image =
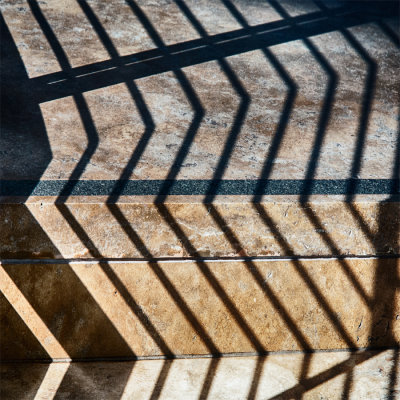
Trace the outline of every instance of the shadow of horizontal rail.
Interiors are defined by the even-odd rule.
[[[124,82],[128,78],[133,80],[166,72],[259,49],[333,31],[339,26],[344,28],[375,21],[376,17],[372,15],[355,13],[350,6],[333,10],[329,16],[322,12],[318,12],[294,17],[289,24],[285,19],[257,26],[219,34],[172,45],[165,46],[166,50],[156,49],[148,50],[131,55],[74,68],[69,69],[68,73],[61,71],[30,79],[29,84],[30,91],[36,99],[40,103]],[[292,25],[293,21],[297,23],[301,28]]]

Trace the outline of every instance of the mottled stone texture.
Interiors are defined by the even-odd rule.
[[[391,350],[383,351],[364,351],[359,353],[339,352],[329,352],[310,354],[272,354],[264,358],[247,357],[214,359],[180,359],[172,361],[159,360],[128,362],[102,362],[4,365],[0,367],[3,378],[1,388],[2,398],[17,398],[21,400],[31,400],[35,395],[42,399],[51,399],[56,393],[56,398],[68,399],[97,400],[119,399],[123,400],[138,399],[150,399],[156,394],[159,399],[197,399],[207,394],[208,398],[218,400],[240,400],[250,397],[258,400],[273,399],[293,399],[302,398],[308,400],[330,399],[335,400],[346,398],[354,400],[382,400],[390,398],[396,399],[400,393],[400,382],[393,381],[392,374],[396,366],[396,351]],[[305,365],[308,369],[305,377],[303,373]],[[351,385],[346,384],[351,376]]]
[[[6,359],[42,358],[45,350],[54,358],[123,357],[181,354],[194,354],[316,349],[328,349],[395,345],[400,340],[400,301],[397,289],[400,269],[399,259],[367,259],[226,262],[115,262],[55,264],[4,264],[2,290],[8,300],[18,290],[31,306],[22,316],[26,326],[38,337],[43,337],[42,348],[33,346],[30,334],[15,336],[15,321],[21,324],[14,312],[21,313],[22,304],[13,304],[16,310],[11,309],[6,301],[2,301],[2,356]],[[45,338],[44,329],[58,341],[60,349],[46,347],[52,337]],[[37,326],[38,317],[45,323],[44,327]]]
[[[347,353],[342,349],[393,346],[400,344],[400,314],[399,91],[398,4],[348,1],[142,0],[0,0],[1,49],[0,222],[0,336],[2,360],[83,360],[186,355],[192,356],[294,350],[302,354],[253,358],[137,362],[121,364],[44,364],[3,367],[2,399],[105,398],[301,398],[335,398],[378,399],[397,395],[398,354],[394,351]],[[258,190],[215,192],[213,187],[222,180],[230,190],[238,182]],[[134,192],[133,187],[156,187],[161,182],[162,193]],[[310,354],[311,350],[341,350],[337,353]],[[263,191],[277,183],[278,191]]]
[[[277,2],[281,8],[267,2],[235,2],[203,1],[141,1],[137,3],[123,0],[67,2],[59,0],[35,1],[5,0],[0,5],[9,34],[4,34],[4,103],[6,119],[2,133],[2,179],[118,179],[129,170],[128,179],[211,179],[215,176],[226,179],[301,179],[392,178],[397,156],[397,142],[400,54],[396,45],[396,4],[362,6],[352,17],[351,10],[355,2],[326,2],[327,6],[343,17],[329,19],[329,13],[310,1],[293,1]]]
[[[93,258],[206,257],[260,256],[383,255],[395,255],[400,253],[400,202],[361,201],[356,203],[329,200],[300,204],[294,199],[253,204],[247,201],[206,204],[189,201],[164,204],[132,203],[107,204],[97,203],[76,203],[65,205],[57,205],[46,202],[38,202],[27,204],[0,204],[2,241],[1,256],[8,259],[53,258]]]

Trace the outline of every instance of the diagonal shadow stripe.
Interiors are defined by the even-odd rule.
[[[160,267],[157,262],[149,263],[151,268],[183,314],[206,345],[212,354],[219,354],[219,351],[188,306]],[[92,24],[100,39],[109,52],[110,56],[115,58],[118,54],[111,41],[87,3],[82,1],[80,4],[89,20]],[[112,214],[124,229],[132,241],[143,254],[146,258],[153,258],[137,234],[132,230],[127,230],[128,225],[126,220],[116,204],[108,204],[108,208]],[[134,2],[129,2],[129,4],[144,26],[155,43],[160,47],[164,46],[163,42],[142,11]],[[117,286],[125,298],[129,299],[135,313],[139,312],[132,298],[122,283],[109,267],[104,261],[101,265],[107,275]],[[170,361],[166,360],[163,365],[151,395],[151,399],[155,399],[159,397],[171,365]],[[133,153],[129,162],[122,175],[122,177],[126,176],[131,173],[148,141],[144,140],[136,149]],[[147,138],[151,136],[154,126],[152,122],[151,115],[141,97],[139,97],[140,105],[146,111],[142,111],[142,117],[146,126]],[[125,181],[120,180],[114,187],[111,195],[108,200],[108,203],[117,201],[120,192],[123,190]],[[175,75],[186,92],[189,85],[189,83],[184,75],[181,71],[175,71]],[[76,227],[80,233],[80,237],[84,240],[90,240],[84,231],[80,226]],[[163,353],[170,357],[174,357],[172,353],[163,342],[164,347],[161,347]],[[64,215],[69,220],[78,224],[70,212],[67,216],[67,210],[65,206]],[[192,127],[195,132],[201,119],[195,117]],[[135,90],[130,90],[132,96],[135,102],[136,86],[128,82],[128,89],[131,85]],[[158,333],[153,332],[153,336]],[[162,338],[158,338],[159,343]]]
[[[73,97],[85,131],[88,141],[86,148],[80,159],[72,172],[68,181],[60,192],[59,196],[69,196],[74,187],[75,183],[79,179],[97,148],[99,143],[99,138],[88,106],[82,93],[78,91]],[[65,73],[70,74],[71,66],[66,54],[53,30],[43,14],[36,0],[29,0],[28,3],[32,13],[43,32],[61,67]]]
[[[123,181],[125,180],[119,181],[79,181],[72,179],[70,189],[66,195],[70,195],[75,193],[79,193],[79,186],[80,182],[84,182],[86,185],[86,182],[92,183],[95,182],[103,182],[107,190],[108,190],[107,195],[111,193],[111,195],[115,195],[119,196],[121,194],[125,194],[124,190],[129,187],[129,186],[133,181]],[[150,181],[150,187],[154,182],[159,183],[158,187],[159,191],[151,194],[158,194],[159,196],[161,190],[161,192],[165,189],[165,193],[161,193],[166,195],[173,193],[174,187],[176,190],[175,184],[177,184],[179,188],[182,181],[175,182],[174,179],[170,179],[170,183],[169,181],[166,187],[165,185],[165,181]],[[395,172],[393,179],[389,180],[379,180],[378,184],[383,184],[390,188],[385,194],[391,194],[396,195],[399,191],[399,185],[398,183],[399,179]],[[158,382],[158,390],[153,391],[152,398],[158,398],[161,392],[162,386],[165,381],[168,374],[170,364],[165,363],[159,377]],[[258,188],[261,182],[266,182],[261,180],[256,181],[229,181],[228,180],[228,184],[232,184],[235,188],[236,183],[242,184],[241,188],[245,191],[249,187],[246,185],[250,182],[249,184],[254,190],[250,193],[244,193],[247,194],[254,194],[254,191],[261,190],[256,188]],[[332,371],[327,371],[327,373],[321,375],[320,380],[316,379],[310,381],[306,379],[306,387],[313,387],[313,385],[320,384],[321,380],[324,381],[324,379],[330,379],[330,377],[335,376],[336,370]],[[210,181],[183,181],[183,184],[187,184],[188,186],[181,185],[182,190],[189,190],[187,189],[196,186],[190,186],[193,182],[195,184],[207,182],[205,189],[202,194],[206,193],[210,194],[209,187],[210,189]],[[204,393],[202,393],[202,397],[207,397],[212,380],[218,361],[214,364],[214,370],[210,369],[208,376],[209,376],[206,380],[208,383],[208,390],[206,385],[204,385],[203,388]],[[220,187],[224,188],[225,181],[218,181],[217,189],[214,189],[214,191],[211,191],[211,195],[219,194],[221,190]],[[295,186],[298,184],[304,185],[304,181],[293,181],[293,187],[291,187],[291,191],[295,187],[299,187],[297,194],[301,193],[303,186]],[[80,236],[84,238],[86,242],[91,240],[85,236],[85,232],[81,232],[82,228],[79,226],[75,226],[74,230],[75,230],[81,234]],[[348,194],[347,190],[349,183],[348,179],[345,181],[340,181],[343,186],[344,193],[341,194]],[[379,301],[385,300],[387,298],[382,298],[382,296],[378,297],[378,285],[375,291],[377,295],[376,300],[376,304]],[[257,381],[252,381],[255,382],[252,387],[250,395],[252,393],[256,393],[257,389]],[[293,394],[293,393],[297,395],[301,392],[302,389],[296,388],[295,391],[288,392],[286,395]],[[183,237],[184,240],[187,240],[182,231],[175,230],[178,237]],[[170,221],[172,226],[176,221],[173,220],[172,216],[168,216],[164,211],[164,217],[168,218],[172,218]],[[171,176],[172,178],[177,171],[179,171],[179,158],[177,163],[176,161],[175,172]],[[349,392],[351,385],[351,375],[349,374],[348,388],[344,390]],[[368,180],[364,180],[368,181],[371,186],[369,186],[370,190],[377,182],[372,182],[372,183]],[[332,183],[329,181],[324,181],[324,185],[325,183],[327,188]],[[93,254],[97,254],[98,257],[102,257],[100,253],[95,251]],[[17,183],[11,181],[11,185],[18,185],[18,181]],[[241,245],[235,238],[235,245]],[[161,205],[160,210],[165,210],[165,206]],[[128,173],[129,169],[126,169],[125,176],[129,175]],[[61,181],[49,181],[56,184]],[[76,220],[72,218],[72,222],[78,223]],[[357,184],[364,181],[357,180]],[[145,256],[152,256],[149,252]],[[237,318],[240,323],[240,314]],[[213,276],[211,281],[215,284]],[[110,186],[106,186],[111,182],[111,191]],[[396,196],[391,196],[392,201]],[[380,226],[383,227],[383,223],[381,221]],[[173,288],[170,287],[170,289],[173,294]],[[129,168],[133,171],[134,166]],[[190,243],[187,241],[187,245],[190,246]],[[283,183],[284,184],[288,183],[285,180]],[[229,186],[226,186],[226,190],[228,190]],[[182,158],[183,154],[182,152],[180,158]],[[253,182],[256,185],[254,189]],[[223,225],[223,221],[221,221],[221,226]],[[144,183],[145,190],[147,188]],[[153,186],[150,190],[154,190]],[[124,289],[122,286],[121,290],[123,291]],[[177,300],[179,300],[179,296],[178,294]],[[149,116],[147,121],[150,121]],[[140,154],[140,150],[137,154],[136,155]],[[267,185],[268,189],[271,186]],[[182,195],[182,192],[177,193]],[[391,300],[390,295],[389,296],[389,300]],[[30,186],[32,189],[33,184]],[[61,197],[58,199],[61,201]],[[242,195],[243,193],[238,192]],[[29,186],[29,181],[27,185]],[[233,194],[238,194],[237,192]],[[194,194],[193,192],[189,194]],[[281,194],[280,192],[276,194]],[[216,286],[217,290],[219,288]],[[383,183],[380,181],[384,181]],[[262,188],[265,186],[261,186]],[[193,251],[195,252],[195,248]],[[394,373],[396,373],[396,369]],[[259,374],[260,372],[256,372]],[[354,181],[349,182],[351,183]],[[150,115],[150,113],[147,114]],[[265,189],[262,190],[265,191]],[[74,226],[74,224],[71,225]],[[140,247],[143,248],[143,246]]]
[[[141,52],[128,56],[120,57],[117,63],[113,60],[109,60],[71,69],[67,71],[58,72],[30,79],[29,89],[40,103],[124,82],[128,76],[133,80],[157,74],[239,54],[279,44],[333,31],[332,22],[344,28],[377,20],[374,16],[357,14],[350,8],[338,8],[334,14],[328,17],[322,13],[296,17],[295,21],[301,25],[301,29],[292,26],[285,21],[278,21],[258,26],[225,33],[168,46],[163,49],[159,48]]]

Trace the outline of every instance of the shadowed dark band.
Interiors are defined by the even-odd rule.
[[[317,180],[289,180],[176,180],[172,181],[160,180],[81,180],[77,181],[57,180],[32,181],[28,180],[6,180],[0,181],[0,196],[58,196],[66,185],[71,185],[72,190],[70,195],[81,196],[109,196],[116,192],[120,195],[204,195],[208,194],[221,195],[298,195],[306,193],[316,195],[374,194],[389,195],[400,195],[400,183],[398,179],[357,179],[327,180],[323,179]]]

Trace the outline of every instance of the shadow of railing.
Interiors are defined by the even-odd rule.
[[[68,198],[76,193],[83,174],[99,145],[99,135],[83,92],[124,82],[139,112],[144,130],[120,177],[108,191],[107,208],[175,304],[176,308],[213,356],[205,376],[199,397],[208,398],[223,351],[163,268],[152,251],[121,210],[119,200],[126,193],[130,178],[150,142],[156,127],[149,107],[135,80],[171,70],[191,106],[193,116],[165,179],[156,188],[154,206],[206,282],[251,346],[258,357],[247,398],[255,398],[269,350],[254,329],[248,316],[242,312],[166,204],[168,197],[175,194],[179,175],[206,113],[193,84],[182,68],[215,60],[240,101],[212,178],[202,183],[203,205],[265,298],[273,307],[304,354],[298,385],[278,395],[279,399],[299,398],[308,391],[342,373],[347,373],[341,398],[350,398],[354,368],[372,356],[368,353],[357,353],[341,363],[317,375],[310,377],[313,346],[277,293],[267,282],[254,259],[246,253],[246,246],[214,203],[217,196],[224,193],[224,177],[251,103],[251,97],[227,57],[259,49],[286,86],[287,92],[259,179],[251,186],[250,193],[228,193],[253,195],[252,206],[279,245],[283,256],[287,257],[347,348],[355,351],[359,348],[307,268],[285,236],[263,202],[273,183],[270,177],[292,114],[299,88],[285,66],[268,47],[300,39],[327,76],[326,90],[304,179],[292,194],[298,194],[305,215],[326,244],[358,294],[371,312],[370,348],[398,345],[391,325],[383,326],[381,316],[391,317],[395,311],[396,291],[400,285],[396,270],[398,254],[377,260],[373,292],[368,295],[333,239],[324,231],[323,220],[308,206],[312,195],[318,193],[318,181],[315,177],[334,102],[339,76],[324,54],[308,37],[334,31],[340,33],[368,67],[350,176],[340,193],[346,195],[346,206],[375,249],[375,254],[382,255],[382,244],[389,233],[395,237],[400,233],[399,221],[395,220],[388,234],[387,225],[395,206],[386,207],[388,203],[398,201],[399,186],[400,132],[398,138],[389,198],[379,205],[377,228],[374,234],[354,204],[355,196],[364,190],[358,186],[377,73],[376,63],[363,46],[347,28],[363,23],[375,23],[390,40],[398,46],[398,38],[389,26],[372,12],[377,5],[370,3],[371,13],[365,4],[361,13],[355,4],[329,9],[322,1],[314,2],[320,10],[292,18],[281,4],[273,0],[265,2],[281,16],[281,20],[251,27],[245,17],[230,0],[221,1],[242,29],[210,36],[184,0],[173,1],[201,38],[168,46],[142,8],[133,0],[125,1],[157,48],[129,56],[120,56],[113,42],[88,2],[77,1],[109,56],[107,61],[73,68],[56,35],[35,0],[28,0],[30,9],[63,71],[29,79],[5,21],[1,22],[8,53],[4,58],[18,61],[19,69],[8,78],[3,93],[16,92],[16,81],[24,91],[21,95],[31,129],[23,128],[24,140],[31,141],[32,131],[39,137],[31,142],[39,152],[32,158],[37,171],[26,181],[26,170],[6,172],[2,192],[18,187],[18,179],[24,184],[22,204],[35,189],[51,159],[51,152],[39,103],[72,95],[87,137],[87,147],[70,176],[58,193],[56,207],[72,230],[99,265],[104,274],[165,357],[152,393],[151,399],[159,398],[171,367],[171,360],[177,356],[135,297],[67,205]],[[38,301],[38,289],[32,290],[23,282],[27,277],[51,284],[51,273],[47,264],[26,266],[26,277],[6,265],[2,267],[69,356],[74,359],[74,343],[58,329],[47,303]],[[66,260],[63,274],[76,292],[76,308],[85,311],[78,303],[89,303],[99,322],[112,335],[113,347],[128,359],[139,359],[113,323]],[[7,101],[1,116],[8,134],[19,129],[27,120],[16,118],[16,105]],[[399,358],[397,350],[387,394],[393,397]],[[127,369],[121,376],[114,394],[120,398],[129,377]],[[37,223],[36,231],[54,247],[53,254],[60,254]],[[71,375],[67,370],[60,387],[71,381]],[[26,219],[34,219],[26,207]],[[65,290],[61,285],[55,296]],[[5,75],[10,70],[6,64]]]

